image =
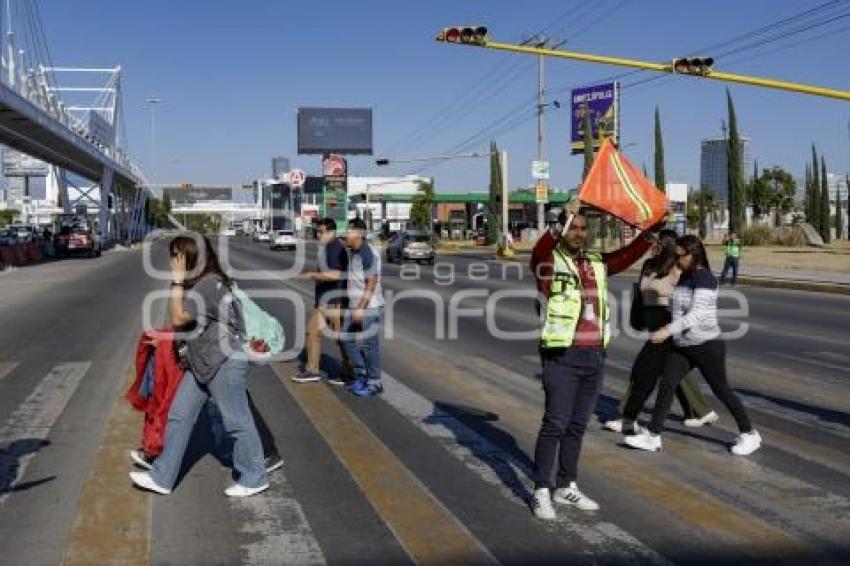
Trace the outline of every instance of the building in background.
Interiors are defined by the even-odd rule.
[[[271,178],[278,180],[282,178],[284,173],[290,171],[290,162],[289,158],[281,156],[277,156],[272,158],[272,173]]]
[[[687,223],[687,207],[689,191],[689,186],[684,183],[666,183],[665,190],[669,203],[672,220],[676,230],[680,234],[684,234]]]
[[[728,191],[727,148],[728,140],[723,137],[705,139],[701,141],[700,168],[700,188],[705,188],[712,191],[718,201],[728,203]],[[752,162],[750,152],[750,139],[742,135],[741,140],[742,145],[743,169],[744,179],[749,177],[752,167]]]

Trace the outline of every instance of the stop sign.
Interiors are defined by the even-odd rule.
[[[306,180],[306,175],[304,171],[299,169],[295,169],[289,172],[289,184],[294,187],[299,187],[303,186]]]

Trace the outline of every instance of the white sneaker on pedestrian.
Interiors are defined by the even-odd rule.
[[[568,488],[559,488],[555,490],[553,498],[554,502],[565,505],[570,505],[584,511],[594,511],[599,510],[600,506],[594,501],[581,492],[577,487],[576,482],[572,482]]]
[[[299,372],[292,376],[291,380],[296,383],[311,383],[320,381],[324,375],[320,372],[316,372],[306,369]]]
[[[250,488],[237,483],[236,483],[225,489],[225,495],[238,498],[247,497],[263,492],[269,488],[269,484],[265,483],[264,485],[254,488]]]
[[[141,450],[131,450],[129,454],[133,462],[140,467],[146,470],[152,469],[152,461],[154,460],[148,458]]]
[[[683,421],[684,426],[689,427],[695,428],[700,427],[707,425],[711,425],[717,423],[720,419],[716,412],[712,410],[701,418],[688,418]]]
[[[608,420],[603,423],[603,428],[617,433],[622,433],[622,419],[615,419],[613,420]]]
[[[163,495],[170,495],[171,490],[159,486],[148,472],[133,471],[129,473],[130,479],[137,487]]]
[[[550,496],[550,490],[547,488],[540,488],[535,490],[532,505],[534,515],[537,519],[551,521],[556,519],[556,515],[555,510],[552,504],[552,500]]]
[[[738,436],[735,443],[731,448],[731,452],[736,455],[745,456],[751,454],[760,448],[762,441],[760,434],[754,430],[748,433],[743,433]]]
[[[660,435],[652,434],[647,430],[643,430],[639,433],[634,435],[625,436],[624,439],[625,444],[631,447],[654,452],[662,450],[662,445]]]

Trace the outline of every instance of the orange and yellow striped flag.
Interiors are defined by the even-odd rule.
[[[655,187],[654,183],[648,179],[616,149],[608,137],[600,149],[585,181],[579,191],[578,198],[584,203],[616,216],[625,222],[644,230],[658,222],[667,214],[668,203],[666,195]]]

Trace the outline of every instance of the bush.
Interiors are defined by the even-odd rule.
[[[806,239],[802,229],[798,226],[794,225],[794,226],[780,228],[775,232],[773,243],[780,246],[793,247],[802,247],[806,245]]]
[[[763,246],[772,242],[774,238],[774,232],[772,228],[763,224],[758,224],[747,227],[741,231],[740,237],[741,241],[744,246]]]

